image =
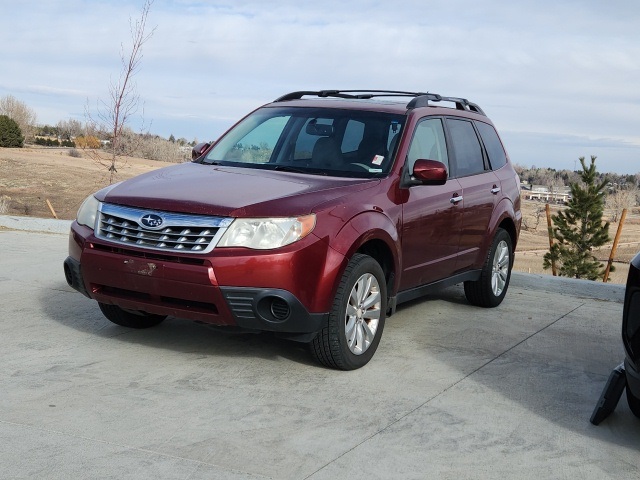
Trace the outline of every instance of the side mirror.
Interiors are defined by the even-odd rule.
[[[415,179],[419,184],[426,185],[444,185],[447,181],[448,175],[447,170],[444,164],[437,161],[425,159],[417,159],[414,165],[412,179]]]
[[[210,147],[211,143],[207,142],[202,142],[204,143],[199,143],[195,145],[192,149],[192,160],[194,160],[198,158]]]

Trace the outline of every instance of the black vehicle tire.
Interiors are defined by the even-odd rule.
[[[640,398],[633,395],[633,394],[627,385],[626,391],[627,397],[627,401],[631,411],[636,417],[640,418]]]
[[[387,308],[387,291],[384,273],[377,261],[366,255],[356,254],[349,262],[342,276],[330,314],[327,327],[323,328],[310,343],[310,350],[317,361],[326,366],[342,370],[354,370],[367,364],[373,356],[378,346],[383,331]]]
[[[488,308],[497,307],[503,300],[508,288],[513,264],[513,247],[511,237],[504,229],[498,228],[490,249],[482,269],[480,279],[476,281],[470,281],[464,282],[464,289],[467,300],[473,305]]]
[[[106,318],[115,324],[126,327],[140,329],[149,328],[157,325],[165,320],[166,316],[145,313],[143,312],[133,312],[125,310],[115,305],[106,304],[98,302],[100,309]]]

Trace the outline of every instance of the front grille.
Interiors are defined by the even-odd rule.
[[[176,252],[207,253],[213,249],[232,220],[224,217],[202,216],[148,210],[103,203],[100,206],[95,233],[97,237],[122,245],[135,246],[147,249]],[[148,227],[143,224],[144,219],[153,218],[153,226]]]

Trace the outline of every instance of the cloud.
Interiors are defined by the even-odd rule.
[[[158,26],[143,50],[143,62],[134,81],[145,104],[145,114],[162,135],[207,138],[218,135],[246,112],[291,90],[331,88],[380,88],[425,91],[465,97],[480,104],[501,130],[539,135],[535,143],[522,143],[535,151],[557,148],[556,136],[598,139],[614,138],[633,146],[638,144],[637,122],[640,100],[636,87],[640,72],[640,43],[636,32],[640,19],[640,1],[627,0],[605,3],[595,0],[541,1],[409,0],[400,3],[374,0],[303,2],[297,0],[237,1],[154,0],[149,17],[149,26]],[[87,97],[92,101],[106,96],[110,79],[119,74],[121,44],[126,48],[130,40],[129,19],[138,16],[143,0],[51,0],[47,2],[27,0],[11,3],[11,15],[0,15],[0,96],[12,93],[41,113],[42,121],[54,123],[82,109]],[[516,134],[515,142],[527,140]]]

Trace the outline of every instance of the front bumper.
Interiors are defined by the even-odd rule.
[[[89,282],[91,293],[87,290],[81,264],[70,256],[64,262],[65,277],[69,285],[84,295],[103,303],[114,304],[124,309],[162,315],[168,315],[221,326],[233,326],[252,331],[269,331],[294,334],[314,333],[320,330],[327,324],[328,313],[310,313],[294,295],[286,290],[212,286],[204,289],[190,287],[192,294],[188,298],[171,296],[170,290],[175,295],[184,290],[175,281],[151,280],[136,281],[136,290],[110,286],[104,283]],[[204,293],[207,299],[206,303],[199,300],[199,293]],[[110,283],[109,277],[103,276],[100,281]],[[126,286],[126,281],[119,284]]]
[[[282,249],[278,253],[230,252],[228,248],[215,255],[160,255],[139,249],[124,249],[100,241],[93,236],[91,230],[73,223],[69,245],[70,256],[64,262],[65,276],[70,286],[92,299],[128,310],[173,316],[221,326],[233,326],[255,331],[270,331],[296,335],[316,333],[326,325],[333,292],[334,278],[340,273],[344,259],[319,239],[305,239],[307,244],[298,249]]]

